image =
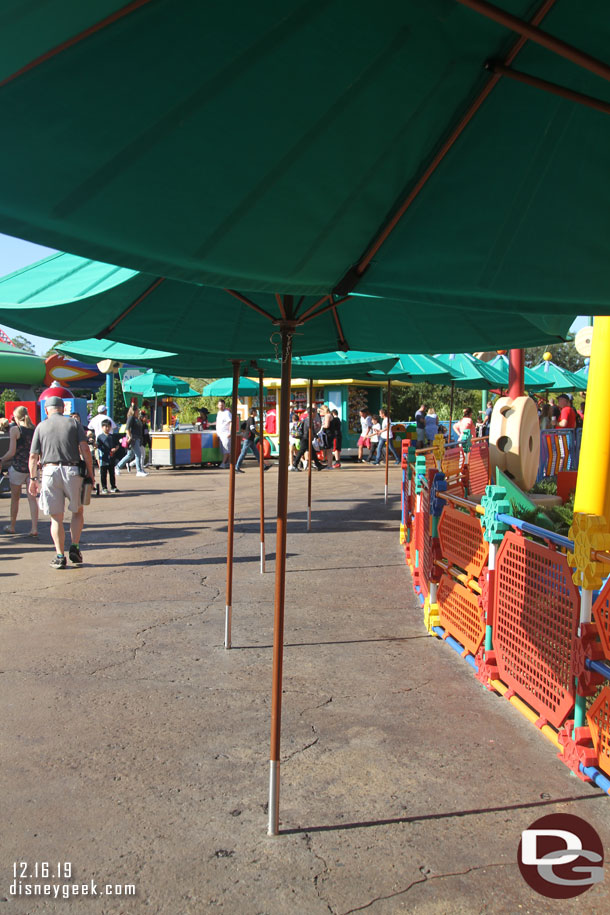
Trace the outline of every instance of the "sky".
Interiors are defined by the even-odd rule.
[[[23,240],[0,234],[0,276],[4,276],[21,268],[44,258],[53,253],[53,249],[42,247]],[[47,338],[34,336],[30,334],[24,334],[33,344],[37,354],[41,355],[45,353],[55,341]],[[570,329],[574,332],[589,323],[588,317],[578,316]],[[7,333],[9,337],[20,334],[18,330],[2,325],[1,329]]]

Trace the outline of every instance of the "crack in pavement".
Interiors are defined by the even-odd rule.
[[[323,897],[320,891],[319,882],[320,877],[329,873],[328,865],[325,859],[315,851],[312,845],[312,839],[309,833],[305,833],[305,843],[306,847],[318,861],[322,862],[322,869],[314,875],[313,882],[316,893],[321,902],[326,904],[331,915],[335,915],[335,912],[328,900]]]
[[[506,862],[504,863],[492,863],[484,865],[470,867],[463,871],[451,872],[431,875],[426,872],[427,868],[421,867],[419,869],[422,874],[422,878],[411,882],[408,886],[403,889],[387,895],[378,896],[361,906],[356,907],[346,911],[341,915],[351,915],[355,912],[363,911],[378,902],[388,900],[407,893],[414,886],[441,879],[448,877],[460,876],[489,868],[515,867],[514,862]]]

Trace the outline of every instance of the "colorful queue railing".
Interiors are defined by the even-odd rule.
[[[425,624],[430,633],[443,639],[470,664],[480,682],[506,698],[556,746],[560,758],[582,779],[594,782],[610,794],[610,578],[599,594],[583,591],[575,585],[567,553],[575,551],[573,541],[513,517],[503,489],[487,485],[481,504],[473,491],[472,454],[484,465],[486,449],[475,441],[467,452],[458,455],[455,447],[417,452],[406,441],[403,445],[403,481],[401,537],[416,592],[423,606]],[[610,553],[597,554],[610,570]],[[486,479],[478,467],[476,479]]]

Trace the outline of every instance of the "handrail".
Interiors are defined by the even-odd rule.
[[[454,565],[450,566],[447,560],[435,559],[434,564],[441,568],[455,579],[476,592],[480,594],[482,593],[482,588],[474,578],[468,576],[468,573],[460,571],[458,567]]]
[[[485,510],[478,503],[472,502],[464,498],[451,494],[447,492],[437,491],[436,495],[441,498],[457,505],[468,509],[482,515],[485,514]]]
[[[496,514],[496,520],[522,531],[547,540],[573,552],[574,548],[574,541],[568,538],[546,529],[503,513]]]

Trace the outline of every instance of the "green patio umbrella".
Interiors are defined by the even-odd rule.
[[[473,311],[487,324],[490,312],[608,313],[604,239],[610,227],[605,150],[610,143],[610,119],[579,102],[598,97],[601,110],[610,102],[606,58],[610,40],[610,22],[604,0],[564,0],[532,12],[532,0],[510,0],[508,14],[481,0],[388,0],[372,9],[368,0],[303,4],[301,0],[215,5],[183,0],[178,17],[171,3],[106,1],[79,3],[30,4],[17,15],[11,3],[0,14],[0,118],[12,126],[0,149],[1,173],[11,176],[0,193],[0,231],[153,274],[252,293],[326,295],[351,290],[404,299],[414,311],[447,306]],[[341,54],[327,57],[340,32]]]
[[[577,372],[574,373],[579,380],[581,384],[581,388],[579,390],[585,391],[587,387],[588,381],[588,372],[589,368],[587,363],[584,367]]]
[[[217,379],[204,387],[203,392],[203,396],[216,397],[228,397],[232,395],[233,391],[233,381],[232,377],[226,377]],[[239,377],[238,393],[243,396],[256,397],[259,395],[259,384],[251,379],[246,377]],[[263,393],[267,392],[263,386]]]
[[[368,0],[213,4],[184,0],[176,17],[174,4],[139,0],[119,6],[115,0],[78,4],[8,4],[0,14],[0,116],[11,128],[0,147],[2,174],[11,176],[0,192],[0,231],[151,274],[233,290],[269,337],[269,321],[277,320],[285,403],[289,398],[291,353],[325,351],[336,347],[369,348],[372,322],[402,341],[398,350],[483,349],[523,345],[532,315],[565,316],[608,313],[606,239],[610,230],[610,193],[605,152],[610,141],[610,68],[603,62],[610,40],[610,21],[603,0],[547,2],[533,12],[531,0],[510,0],[508,13],[480,0],[389,0],[372,8]],[[284,603],[287,472],[278,481],[277,572],[269,832],[278,833],[279,750]],[[190,352],[206,335],[205,318],[195,330],[182,326],[183,348],[163,339],[162,327],[173,328],[174,308],[135,318],[128,301],[110,323],[81,334],[117,337],[110,326],[118,319],[123,341]],[[241,357],[267,354],[268,346],[242,312],[230,314],[209,295],[202,307],[219,350]],[[294,326],[310,309],[317,309],[321,327],[336,325],[336,336]],[[345,297],[354,290],[382,297],[374,302]]]
[[[566,369],[557,365],[550,360],[541,362],[530,370],[531,374],[535,375],[544,386],[542,390],[546,391],[565,392],[571,392],[582,391],[586,389],[586,382],[577,373],[573,373]]]
[[[86,361],[99,361],[106,359],[134,365],[142,365],[148,368],[154,368],[167,374],[204,378],[225,372],[231,361],[227,356],[211,353],[198,355],[193,353],[184,354],[174,353],[126,344],[103,339],[89,338],[90,339],[65,341],[55,347],[58,352]]]
[[[64,336],[72,340],[96,337],[139,346],[200,357],[205,351],[241,358],[277,358],[281,349],[278,327],[285,312],[283,301],[270,294],[257,295],[255,303],[247,296],[231,294],[224,290],[153,277],[64,253],[58,253],[0,279],[0,321],[24,331],[57,338]],[[403,301],[355,295],[337,306],[317,305],[313,297],[292,302],[298,313],[292,344],[292,356],[340,350],[369,351],[372,328],[381,317],[402,351],[435,352],[443,344],[453,347],[460,343],[464,350],[497,348],[500,342],[519,347],[564,341],[574,315],[519,315],[508,313],[495,315],[493,322],[481,322],[477,314],[453,308],[409,309]]]
[[[177,378],[151,370],[143,374],[133,377],[123,384],[124,392],[140,394],[144,397],[155,397],[159,396],[172,397],[202,397],[201,393],[191,388],[188,383]]]
[[[509,363],[508,356],[504,354],[499,354],[488,364],[499,372],[502,378],[501,388],[508,388],[509,380]],[[531,369],[526,366],[524,368],[524,387],[527,391],[534,392],[540,392],[545,390],[545,385],[543,380]]]

